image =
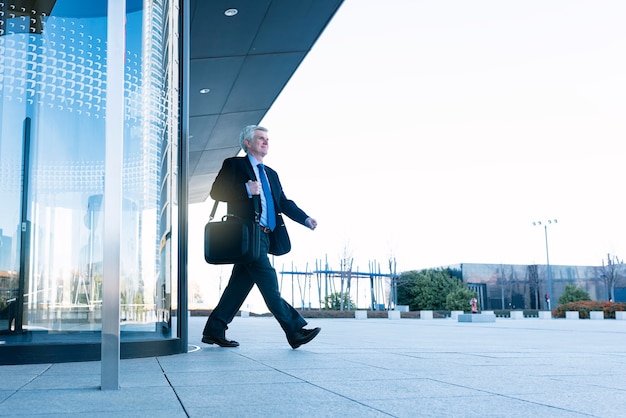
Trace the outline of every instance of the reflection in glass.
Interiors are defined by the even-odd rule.
[[[0,332],[17,333],[35,330],[74,331],[99,330],[101,325],[103,237],[103,212],[106,88],[106,0],[82,1],[36,1],[37,10],[25,10],[26,1],[0,1],[0,203]],[[169,334],[171,299],[171,242],[172,238],[173,155],[178,127],[174,79],[176,46],[172,34],[169,1],[127,1],[127,47],[125,77],[125,114],[121,274],[122,330]],[[25,120],[30,121],[30,129],[25,129]]]

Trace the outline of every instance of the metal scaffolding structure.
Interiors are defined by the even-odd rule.
[[[280,272],[280,291],[283,292],[284,281],[285,275],[291,278],[291,304],[302,309],[320,309],[328,308],[329,298],[333,295],[338,297],[339,309],[344,310],[363,309],[365,304],[359,302],[359,283],[365,279],[369,288],[368,296],[365,302],[370,310],[393,310],[397,304],[397,281],[396,264],[395,260],[389,260],[389,273],[381,273],[380,263],[370,260],[367,272],[353,271],[352,259],[342,260],[340,269],[336,270],[331,268],[327,259],[323,262],[319,259],[315,261],[315,269],[309,271],[309,265],[307,264],[304,271],[300,271],[292,265],[290,271],[283,268]],[[317,307],[312,301],[313,278],[314,279],[317,293]],[[296,287],[298,291],[299,300],[296,304]]]

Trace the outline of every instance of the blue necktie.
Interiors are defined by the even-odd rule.
[[[267,177],[264,168],[264,164],[258,164],[259,174],[264,196],[265,196],[267,213],[266,216],[268,224],[267,226],[273,231],[276,225],[276,219],[273,199]]]

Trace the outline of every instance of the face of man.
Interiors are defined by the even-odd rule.
[[[248,153],[252,155],[256,158],[260,160],[267,155],[269,147],[269,139],[266,131],[256,130],[252,139],[253,140],[246,140],[247,142]]]

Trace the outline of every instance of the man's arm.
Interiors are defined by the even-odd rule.
[[[246,188],[246,178],[245,171],[241,169],[238,169],[236,160],[232,159],[226,159],[223,164],[212,186],[210,194],[211,198],[215,200],[230,202],[241,200],[248,199],[248,192]]]
[[[272,190],[276,190],[279,192],[278,211],[281,212],[294,221],[307,227],[313,230],[317,227],[317,221],[306,214],[303,210],[299,208],[295,202],[287,198],[283,190],[277,173],[272,169],[266,166],[266,172],[269,172],[268,177],[270,178],[270,182],[272,186]]]
[[[286,215],[291,219],[313,230],[317,227],[317,221],[309,216],[302,210],[291,200],[287,199],[283,192],[281,196],[282,205],[281,203],[282,212]]]

